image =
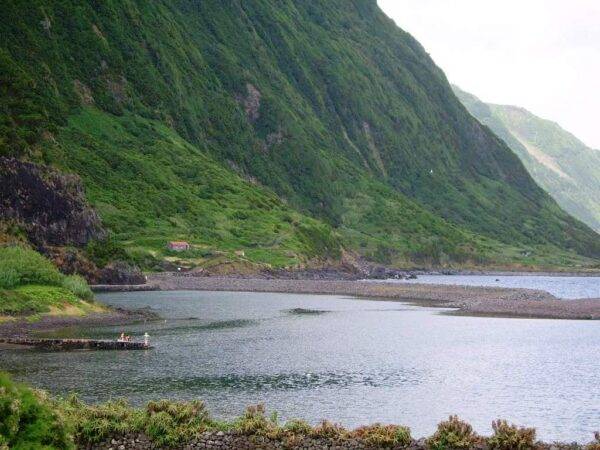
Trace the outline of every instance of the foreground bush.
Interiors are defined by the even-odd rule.
[[[347,430],[340,425],[324,420],[314,428],[310,436],[316,438],[333,439],[343,439],[347,434]]]
[[[145,433],[157,446],[173,446],[190,441],[209,429],[215,428],[215,423],[211,420],[203,403],[199,401],[183,402],[177,402],[164,400],[148,403],[145,409],[132,408],[125,400],[111,401],[103,404],[95,405],[86,405],[76,397],[72,397],[63,403],[63,408],[72,424],[78,442],[97,443],[114,436],[120,436],[130,433]]]
[[[118,436],[132,432],[139,432],[143,430],[144,418],[142,411],[131,407],[127,402],[123,400],[111,401],[97,405],[88,405],[82,402],[75,396],[71,396],[69,399],[61,403],[61,408],[72,425],[73,429],[78,441],[84,442],[97,443],[112,436]]]
[[[461,420],[456,416],[450,416],[448,420],[440,423],[434,435],[427,440],[428,446],[435,450],[458,449],[470,449],[482,442],[482,438],[475,433],[471,425]]]
[[[264,405],[260,404],[255,406],[251,406],[247,408],[243,416],[236,420],[233,425],[234,429],[244,434],[249,435],[260,436],[267,437],[271,439],[276,439],[281,437],[282,431],[277,422],[275,417],[267,419]]]
[[[488,444],[491,449],[504,450],[530,450],[535,448],[535,443],[536,431],[532,428],[517,427],[516,425],[510,425],[504,420],[497,420],[492,423],[492,426],[494,433],[488,440]]]
[[[0,373],[0,449],[26,450],[41,449],[74,449],[70,425],[56,409],[52,402],[42,393],[12,382],[7,376]]]
[[[596,432],[595,435],[595,440],[586,446],[586,450],[600,450],[600,432]]]
[[[394,448],[400,446],[408,446],[412,440],[410,430],[408,427],[393,425],[384,425],[376,424],[374,425],[361,427],[355,430],[351,433],[352,437],[364,440],[365,443],[376,448]]]
[[[183,402],[176,402],[163,400],[158,402],[152,402],[148,403],[145,413],[145,425],[144,429],[146,433],[155,444],[172,446],[181,443],[188,442],[206,431],[214,425],[203,402],[199,401]]]

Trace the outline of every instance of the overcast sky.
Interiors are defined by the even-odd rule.
[[[600,150],[600,0],[378,0],[380,7],[401,27],[421,42],[452,83],[488,102],[522,106],[541,117],[554,120],[588,145]]]

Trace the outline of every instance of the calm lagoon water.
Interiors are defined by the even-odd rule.
[[[89,401],[101,401],[116,397],[129,397],[134,404],[161,397],[205,400],[216,417],[227,418],[240,414],[246,405],[264,402],[270,410],[277,410],[282,419],[301,417],[313,422],[326,418],[350,426],[376,422],[408,424],[416,437],[432,433],[438,421],[455,412],[470,422],[481,432],[489,432],[492,419],[501,418],[538,428],[539,436],[545,439],[591,441],[592,432],[600,427],[600,324],[590,321],[538,320],[445,316],[442,310],[391,302],[354,299],[335,296],[180,291],[106,294],[100,300],[121,307],[150,307],[166,320],[129,327],[124,331],[137,336],[149,331],[155,349],[139,352],[86,352],[50,353],[31,350],[0,350],[0,367],[14,373],[16,377],[60,394],[76,391]],[[106,328],[71,331],[75,335],[115,338],[122,328]]]
[[[423,275],[414,280],[408,280],[396,281],[402,283],[417,283],[434,284],[503,287],[512,288],[522,288],[544,290],[561,299],[594,298],[600,298],[600,277],[574,276],[556,277],[558,276],[518,275],[494,275]]]

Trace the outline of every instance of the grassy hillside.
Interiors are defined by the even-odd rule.
[[[0,71],[2,78],[0,97],[0,153],[43,162],[81,174],[91,203],[98,209],[105,224],[130,251],[164,257],[164,240],[183,238],[196,244],[193,260],[243,249],[249,261],[284,266],[315,258],[338,257],[341,244],[383,263],[497,263],[555,264],[600,257],[600,237],[567,215],[537,186],[505,144],[471,117],[456,99],[443,74],[414,39],[396,27],[371,0],[138,1],[12,0],[5,5],[0,25]]]
[[[215,256],[215,251],[232,256],[236,250],[245,249],[245,256],[249,261],[269,263],[278,266],[299,264],[301,257],[338,258],[340,249],[339,238],[329,226],[298,213],[288,207],[273,193],[223,167],[214,158],[182,139],[177,133],[160,122],[128,114],[113,116],[92,108],[87,108],[70,117],[68,124],[56,134],[57,145],[51,145],[46,153],[64,170],[77,172],[84,180],[90,201],[95,205],[105,224],[114,234],[118,241],[125,243],[134,255],[171,256],[164,247],[167,240],[184,239],[194,244],[194,250],[176,256],[201,261],[205,257]]]
[[[93,295],[84,279],[78,276],[65,276],[58,272],[51,262],[32,249],[16,247],[0,247],[0,321],[23,317],[34,319],[42,314],[63,315],[83,315],[89,312],[96,312],[103,311],[102,306],[91,303]]]
[[[510,146],[519,157],[536,182],[548,192],[562,208],[594,229],[600,232],[600,151],[589,148],[574,136],[555,123],[538,117],[522,108],[512,106],[485,104],[472,95],[455,88],[457,95],[473,115],[489,127]]]

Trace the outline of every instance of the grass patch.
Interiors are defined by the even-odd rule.
[[[12,289],[18,286],[29,284],[60,286],[64,278],[52,263],[40,254],[32,250],[18,246],[0,247],[0,288],[5,289]]]
[[[79,298],[69,290],[61,287],[33,285],[28,285],[19,287],[13,290],[0,290],[0,314],[10,316],[28,316],[38,314],[42,314],[64,310],[68,307],[81,307],[85,304]]]
[[[76,275],[65,276],[61,285],[70,292],[79,298],[85,300],[93,300],[93,294],[89,286],[84,278],[80,276]]]
[[[84,314],[94,308],[91,304],[82,301],[90,302],[94,297],[86,281],[80,276],[66,276],[60,273],[51,262],[40,254],[30,249],[17,246],[11,247],[0,247],[0,315],[9,316],[28,316],[35,320],[39,315],[48,313],[59,314],[63,312],[68,315],[77,314]]]

